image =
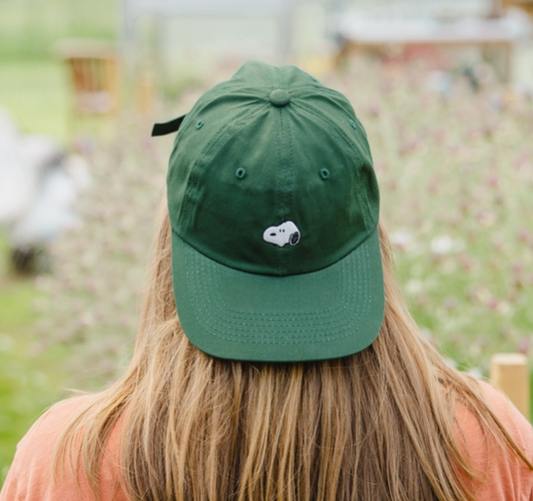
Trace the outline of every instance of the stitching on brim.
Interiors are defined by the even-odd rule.
[[[262,319],[259,317],[268,317],[264,320],[269,321],[273,318],[278,318],[284,321],[289,317],[305,317],[314,314],[309,312],[289,313],[271,313],[245,312],[236,310],[225,304],[220,291],[213,280],[213,273],[209,273],[210,281],[209,291],[215,291],[218,297],[217,305],[219,306],[219,310],[234,313],[233,318],[239,318],[244,320],[248,317]],[[334,307],[329,308],[320,311],[321,316],[314,316],[310,322],[333,317],[338,315],[339,310],[343,310],[343,306],[340,302]],[[340,274],[341,278],[341,295],[345,292],[345,275],[341,272]],[[218,270],[213,266],[210,267],[218,276]]]
[[[211,324],[211,318],[204,317],[200,317],[198,312],[203,310],[198,302],[197,297],[204,297],[204,295],[196,296],[195,280],[191,280],[191,266],[187,266],[186,270],[187,280],[193,301],[196,303],[192,309],[199,324],[211,335],[227,341],[236,343],[259,344],[272,344],[287,345],[287,342],[273,341],[280,336],[266,334],[258,335],[248,334],[251,332],[264,332],[264,328],[259,331],[255,329],[250,329],[249,323],[240,323],[240,325],[247,326],[245,329],[235,328],[231,330],[236,331],[240,331],[248,333],[247,335],[240,334],[234,339],[227,337],[231,333],[227,333],[216,326]],[[320,342],[337,341],[358,333],[359,328],[352,325],[355,316],[355,312],[340,325],[348,325],[341,329],[335,329],[338,333],[348,331],[346,335],[320,339],[320,334],[310,334],[312,331],[323,330],[323,328],[315,329],[306,328],[305,330],[291,328],[290,344],[299,344],[311,342],[315,343]],[[362,303],[359,299],[364,290],[358,289],[352,289],[352,295],[355,291],[357,301],[357,305],[361,304],[358,317],[367,317],[370,304],[370,283],[368,282],[370,271],[368,249],[365,249],[366,260],[361,267],[365,274],[365,293]],[[304,333],[298,337],[294,335],[295,332]],[[359,263],[353,262],[352,268]],[[345,304],[348,302],[349,298],[347,298]],[[212,321],[217,321],[214,317]]]

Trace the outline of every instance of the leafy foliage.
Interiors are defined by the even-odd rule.
[[[476,81],[459,75],[448,85],[435,88],[435,78],[447,79],[450,75],[428,74],[421,66],[368,68],[357,64],[337,86],[348,95],[367,130],[381,187],[384,219],[395,247],[400,276],[414,316],[423,330],[439,347],[443,353],[465,368],[475,367],[486,373],[491,354],[504,351],[529,353],[533,334],[533,313],[530,307],[533,300],[533,200],[531,193],[533,186],[533,103],[531,94],[518,92],[497,84],[488,68],[479,67]]]
[[[400,277],[414,315],[426,336],[461,367],[485,371],[491,354],[502,351],[530,352],[533,328],[533,260],[533,217],[531,191],[533,187],[533,106],[531,98],[498,85],[485,70],[481,73],[474,89],[468,78],[457,75],[445,89],[431,87],[428,72],[416,65],[396,67],[354,62],[350,71],[325,77],[325,83],[347,94],[369,135],[382,194],[382,213],[396,250]],[[86,225],[62,238],[52,250],[57,264],[54,274],[39,281],[48,298],[40,305],[44,346],[64,342],[72,347],[71,368],[79,372],[90,369],[81,379],[108,378],[129,354],[135,333],[138,301],[154,219],[161,196],[170,142],[147,139],[146,131],[136,125],[122,126],[127,131],[107,145],[99,145],[92,158],[95,185],[80,207]],[[188,93],[177,106],[187,110],[197,97]]]

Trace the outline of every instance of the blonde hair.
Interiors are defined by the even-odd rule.
[[[171,231],[167,212],[163,209],[156,239],[133,359],[124,376],[106,390],[92,397],[91,404],[68,425],[59,442],[53,463],[56,476],[68,463],[76,474],[84,474],[98,499],[100,467],[107,441],[119,418],[123,420],[120,456],[123,488],[132,500],[227,501],[306,501],[389,500],[394,501],[433,500],[450,501],[475,499],[472,487],[477,478],[453,431],[456,400],[469,409],[479,421],[483,430],[532,467],[510,436],[484,402],[478,382],[451,368],[422,337],[408,312],[398,288],[390,245],[380,224],[386,300],[385,317],[380,334],[369,348],[352,356],[328,361],[297,363],[256,363],[229,361],[210,357],[194,347],[183,333],[175,310],[171,270]]]

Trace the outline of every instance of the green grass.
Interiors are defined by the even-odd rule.
[[[63,389],[68,382],[64,367],[70,351],[57,344],[53,350],[37,355],[34,349],[36,337],[33,327],[36,317],[31,305],[38,298],[33,279],[16,276],[9,271],[7,264],[7,242],[0,232],[0,486],[2,484],[14,454],[16,445],[32,423],[48,405],[65,395]],[[45,32],[22,40],[20,34],[36,29],[37,15],[27,20],[12,6],[41,5],[36,2],[10,2],[0,3],[0,107],[6,108],[14,117],[23,132],[51,135],[65,145],[70,142],[69,120],[69,95],[68,77],[62,64],[47,56],[49,44],[56,38],[51,27],[55,23],[64,23],[63,32],[75,31],[77,35],[91,34],[89,28],[77,30],[68,27],[67,13],[51,21],[47,12],[43,19],[44,24],[49,24]],[[413,309],[418,321],[432,330],[438,330],[439,319],[434,310],[413,304]],[[450,284],[451,290],[431,290],[431,297],[441,295],[444,302],[447,297],[462,297],[466,286],[459,280]],[[418,257],[412,267],[406,260],[400,274],[404,283],[417,277],[414,266],[424,262],[429,269],[435,265]],[[455,351],[450,354],[462,367],[468,367],[468,355],[464,342],[458,342]],[[63,5],[64,0],[46,0],[41,4]],[[7,4],[13,9],[8,17],[3,17]],[[531,397],[533,417],[533,376]],[[18,37],[22,43],[19,48],[15,42]],[[80,5],[79,0],[72,0],[72,5]],[[525,319],[523,324],[530,325],[530,320]],[[488,252],[480,248],[476,252]],[[98,0],[95,5],[103,4]],[[448,317],[454,314],[442,314]]]
[[[118,0],[40,0],[36,2],[5,0],[0,3],[0,108],[8,111],[13,117],[22,133],[43,134],[53,137],[65,147],[70,144],[72,137],[69,117],[70,95],[69,80],[63,63],[52,58],[51,49],[56,41],[69,37],[85,37],[115,40],[118,25],[119,5]],[[45,408],[64,395],[67,378],[63,365],[69,354],[64,347],[59,346],[40,354],[35,351],[36,337],[33,327],[36,317],[32,306],[38,295],[32,278],[17,276],[10,271],[8,264],[8,247],[6,239],[0,229],[0,486],[2,485],[13,457],[17,443]]]
[[[45,135],[54,139],[65,149],[70,149],[75,138],[89,136],[108,137],[112,134],[113,126],[113,120],[107,117],[89,117],[77,118],[73,115],[71,106],[73,95],[70,85],[70,75],[66,66],[61,61],[50,59],[41,60],[0,61],[0,109],[6,110],[14,120],[20,132],[24,134],[32,134]]]
[[[86,37],[108,39],[115,39],[118,26],[119,4],[117,0],[56,0],[23,1],[5,0],[0,3],[0,59],[41,59],[49,56],[52,45],[59,39],[71,37]]]
[[[42,413],[45,408],[61,397],[64,392],[60,389],[66,384],[66,377],[60,362],[67,356],[60,346],[41,355],[31,354],[36,339],[32,328],[36,317],[31,305],[38,296],[32,278],[18,276],[10,272],[8,264],[8,246],[5,238],[0,232],[0,485],[2,485],[15,452],[16,445],[36,418]]]
[[[15,452],[16,445],[38,416],[51,404],[66,394],[63,389],[68,383],[64,362],[68,356],[67,348],[58,345],[42,354],[34,353],[37,339],[33,327],[36,317],[32,306],[38,295],[32,278],[18,276],[10,270],[8,257],[9,251],[7,241],[0,228],[0,486],[2,485]],[[0,60],[0,108],[7,110],[14,119],[22,133],[43,134],[52,137],[67,149],[73,137],[69,128],[69,104],[70,93],[68,75],[61,62],[48,58],[37,60],[23,58],[19,60]]]
[[[109,40],[115,40],[119,24],[119,0],[50,0],[28,1],[5,0],[0,2],[0,108],[7,109],[14,117],[23,132],[46,134],[54,137],[66,146],[70,140],[69,104],[70,93],[68,76],[61,62],[53,59],[52,48],[55,43],[66,38],[93,38]]]
[[[12,115],[21,131],[26,133],[45,134],[55,138],[65,145],[68,141],[69,93],[68,77],[66,70],[60,62],[49,59],[38,61],[0,61],[0,107],[5,109]]]

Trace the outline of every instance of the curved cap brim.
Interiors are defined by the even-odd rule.
[[[172,269],[176,306],[182,327],[189,340],[198,348],[207,354],[226,359],[249,361],[282,362],[310,361],[338,358],[362,351],[374,341],[381,328],[384,312],[384,298],[383,275],[377,228],[370,237],[347,256],[331,266],[311,273],[280,277],[247,273],[220,264],[199,253],[172,231]]]

